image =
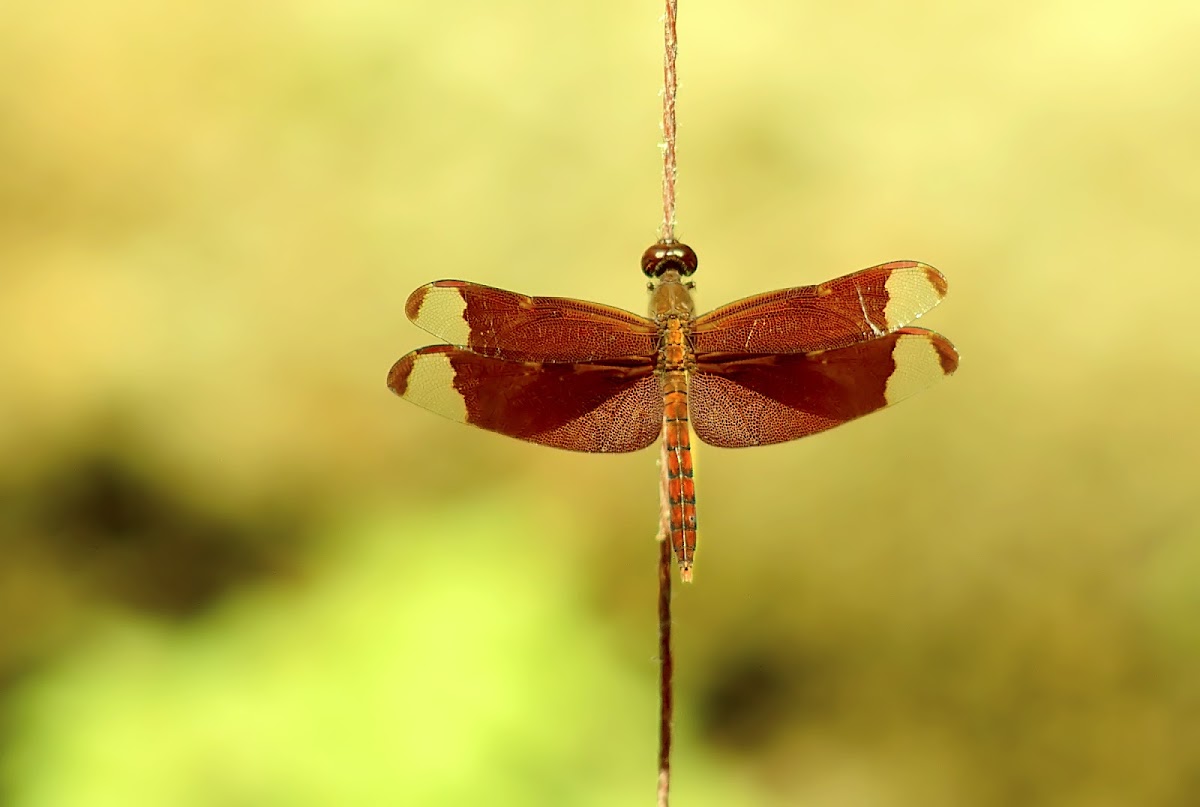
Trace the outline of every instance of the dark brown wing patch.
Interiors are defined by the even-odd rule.
[[[388,374],[388,385],[397,395],[447,418],[520,439],[569,450],[598,453],[629,452],[649,446],[661,433],[662,396],[652,365],[647,362],[566,364],[502,360],[481,355],[449,345],[434,345],[410,353],[397,361]]]
[[[814,434],[898,402],[956,370],[958,358],[952,344],[939,334],[921,328],[903,328],[889,335],[845,347],[807,353],[757,354],[711,354],[700,360],[689,384],[692,426],[702,441],[721,447],[742,447],[778,443]]]
[[[566,362],[606,360],[613,357],[651,357],[657,348],[657,328],[651,320],[617,308],[569,298],[533,297],[464,281],[442,280],[417,288],[408,299],[404,308],[409,319],[420,327],[446,341],[485,356],[546,362]]]
[[[841,347],[881,337],[910,323],[938,304],[948,291],[945,278],[933,267],[914,261],[897,261],[869,268],[822,284],[774,291],[736,301],[697,318],[691,329],[692,346],[699,357],[711,352],[768,353],[802,353]]]

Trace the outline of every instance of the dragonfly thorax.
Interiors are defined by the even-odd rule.
[[[651,296],[649,310],[649,316],[657,322],[662,323],[672,317],[690,320],[694,312],[694,304],[690,292],[691,284],[684,281],[678,271],[668,270],[651,286]]]

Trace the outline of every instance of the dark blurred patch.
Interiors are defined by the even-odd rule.
[[[232,587],[255,578],[278,575],[294,567],[288,557],[298,549],[291,518],[249,516],[242,520],[204,510],[182,499],[172,487],[138,471],[112,454],[98,454],[77,459],[52,473],[31,493],[31,532],[47,543],[66,573],[78,575],[92,594],[166,616],[185,617],[202,611]]]
[[[831,701],[833,677],[828,665],[815,657],[803,658],[796,654],[765,646],[756,646],[728,653],[710,668],[712,672],[699,703],[699,720],[701,728],[712,743],[752,755],[770,745],[782,729],[828,711]]]
[[[291,504],[300,501],[314,508],[312,498],[290,496],[285,507],[261,503],[239,512],[216,512],[185,496],[187,482],[146,472],[119,450],[97,449],[89,452],[67,454],[18,480],[0,479],[0,753],[11,740],[8,694],[88,631],[90,613],[100,604],[115,603],[175,620],[199,615],[235,588],[266,578],[293,577],[299,568],[298,557],[305,547],[302,525],[309,513]],[[0,789],[0,805],[8,803]]]

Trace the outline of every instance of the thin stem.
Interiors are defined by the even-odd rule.
[[[658,765],[659,769],[657,801],[658,807],[667,807],[669,800],[670,772],[670,757],[672,738],[673,712],[673,661],[671,635],[671,543],[661,539],[658,573],[659,582],[658,601],[660,682],[660,724]]]
[[[673,660],[671,630],[672,547],[669,538],[667,463],[664,455],[661,471],[663,475],[662,498],[663,513],[659,537],[658,602],[660,683],[660,712],[657,801],[658,807],[669,807],[670,761],[673,726]],[[676,93],[677,89],[676,60],[678,47],[676,26],[677,0],[666,0],[664,23],[664,72],[662,129],[663,139],[663,171],[662,182],[663,220],[660,236],[660,242],[671,243],[675,242],[676,192]]]
[[[662,180],[663,222],[659,237],[662,242],[670,243],[675,241],[676,208],[675,191],[677,169],[676,158],[676,95],[677,87],[676,60],[678,47],[676,26],[677,0],[666,0],[666,11],[664,19],[664,75],[662,132],[663,136],[663,175]]]

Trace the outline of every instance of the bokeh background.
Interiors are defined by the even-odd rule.
[[[653,799],[656,708],[654,597],[657,454],[575,456],[460,427],[396,400],[383,386],[391,361],[431,339],[403,319],[403,300],[421,282],[453,276],[522,291],[587,298],[642,311],[646,294],[636,261],[657,234],[662,11],[655,2],[183,2],[10,2],[0,22],[0,803],[17,807],[648,804]],[[684,3],[680,19],[680,235],[698,250],[701,308],[771,288],[817,282],[889,259],[925,259],[949,275],[950,297],[921,323],[951,335],[964,357],[958,376],[900,407],[799,443],[752,450],[699,450],[701,542],[695,583],[676,592],[679,700],[675,803],[685,805],[1152,807],[1195,804],[1200,766],[1200,342],[1200,6],[1193,2]]]

